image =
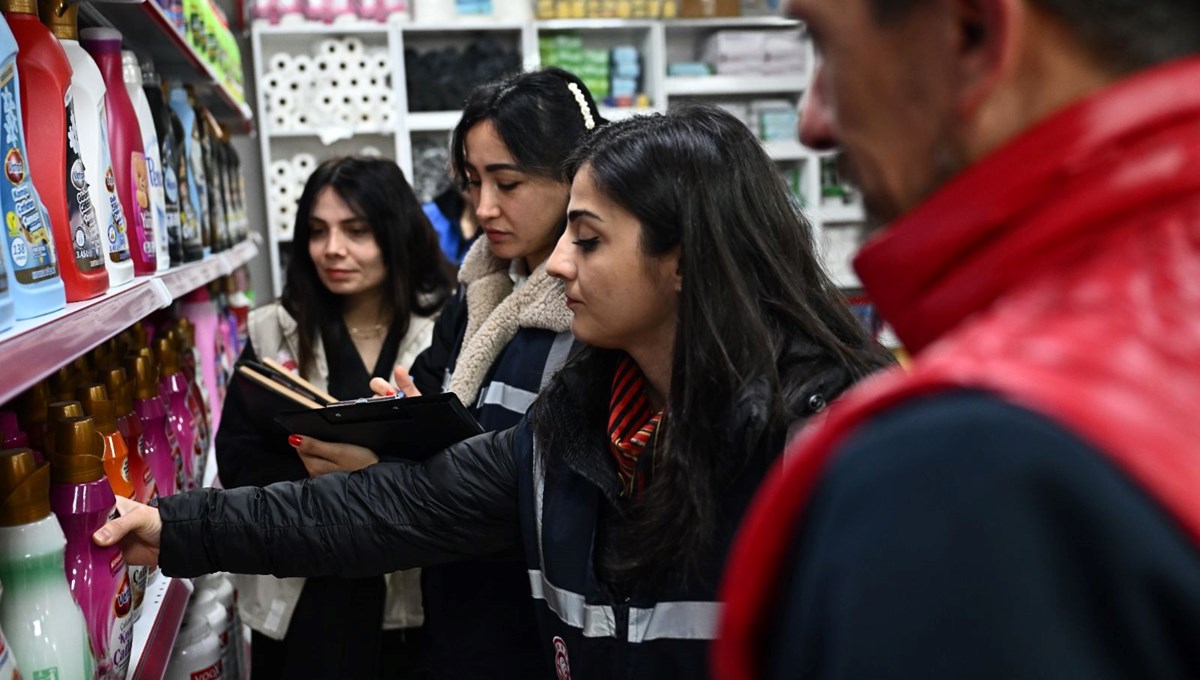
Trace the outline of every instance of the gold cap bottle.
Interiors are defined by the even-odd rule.
[[[49,497],[50,469],[48,464],[38,465],[31,450],[26,448],[0,451],[0,526],[10,527],[31,523],[49,516],[51,512]]]
[[[74,400],[74,389],[75,385],[78,381],[72,366],[61,366],[49,379],[51,395],[58,401]]]
[[[158,394],[158,371],[156,366],[149,356],[136,355],[128,357],[126,366],[129,374],[133,376],[136,383],[134,393],[137,399],[141,400],[155,398]]]
[[[58,40],[67,40],[78,41],[79,37],[77,20],[78,8],[76,2],[65,0],[38,0],[38,13],[42,23],[48,26]]]
[[[19,413],[22,426],[31,439],[35,438],[40,441],[42,432],[44,432],[47,421],[47,410],[49,403],[53,401],[48,384],[44,381],[39,381],[19,397]]]
[[[47,409],[48,425],[45,441],[46,453],[51,455],[57,451],[56,442],[56,423],[60,420],[67,418],[85,416],[81,403],[74,400],[64,400],[50,403]]]
[[[156,338],[154,342],[155,354],[160,366],[162,376],[170,376],[178,373],[180,369],[179,355],[173,336],[169,336]]]
[[[91,383],[77,388],[77,395],[85,413],[94,419],[96,430],[103,435],[109,435],[117,432],[116,417],[116,404],[109,396],[106,386],[101,383]]]
[[[93,418],[89,416],[63,418],[55,422],[54,428],[57,451],[49,456],[51,467],[51,480],[57,484],[80,484],[98,481],[105,478],[103,463],[103,441],[96,429]]]

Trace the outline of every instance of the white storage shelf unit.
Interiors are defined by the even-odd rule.
[[[807,67],[800,72],[765,76],[743,75],[716,75],[704,77],[668,77],[668,63],[697,60],[704,40],[718,30],[795,31],[798,23],[775,17],[743,17],[722,19],[673,20],[554,20],[517,24],[489,22],[437,24],[334,24],[254,25],[252,43],[258,95],[261,146],[266,190],[274,293],[282,293],[282,252],[291,244],[290,226],[279,225],[277,218],[283,203],[299,196],[273,195],[269,176],[272,161],[292,159],[296,154],[311,154],[316,160],[371,149],[395,160],[412,179],[415,144],[446,143],[448,133],[458,121],[459,111],[409,111],[404,59],[405,47],[423,51],[451,46],[462,48],[484,35],[520,51],[525,68],[539,66],[538,37],[569,32],[580,36],[587,49],[632,44],[640,49],[642,61],[642,91],[649,98],[650,108],[601,108],[601,114],[611,119],[664,110],[685,100],[743,104],[756,99],[786,99],[798,106],[810,80],[813,54],[806,42]],[[280,129],[272,124],[269,88],[261,87],[275,55],[311,55],[326,39],[356,39],[367,49],[387,52],[391,69],[390,125],[368,127],[325,124]],[[858,205],[822,204],[818,156],[792,139],[767,141],[763,146],[782,168],[799,175],[798,193],[819,235],[818,242],[822,248],[829,244],[822,231],[826,228],[836,229],[838,238],[857,232],[863,216]],[[829,262],[829,268],[842,287],[858,287],[847,262]],[[310,109],[317,104],[305,98],[304,105]]]

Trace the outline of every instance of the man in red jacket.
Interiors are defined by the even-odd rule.
[[[861,280],[915,358],[910,372],[883,374],[842,398],[822,425],[803,432],[748,512],[726,573],[722,638],[714,650],[714,675],[721,680],[801,678],[1200,678],[1200,181],[1200,3],[1195,0],[791,0],[788,8],[808,25],[822,56],[800,128],[804,143],[819,148],[840,147],[878,229],[855,261]]]

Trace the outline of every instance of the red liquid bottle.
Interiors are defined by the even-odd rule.
[[[35,0],[4,0],[2,4],[6,20],[18,43],[17,67],[21,73],[20,92],[30,174],[49,216],[67,300],[78,301],[101,295],[109,289],[109,278],[105,267],[101,236],[86,180],[86,173],[80,153],[71,94],[72,69],[61,43],[39,19]]]
[[[125,86],[121,53],[121,34],[113,28],[90,28],[80,31],[80,43],[93,58],[100,70],[107,88],[105,99],[110,150],[118,195],[129,224],[130,249],[136,275],[148,275],[157,271],[157,254],[151,209],[149,178],[138,120]]]

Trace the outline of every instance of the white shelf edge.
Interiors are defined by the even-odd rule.
[[[522,31],[526,24],[522,22],[494,22],[476,18],[464,19],[458,21],[425,23],[413,22],[408,23],[400,22],[396,24],[403,33],[454,32],[489,31]]]
[[[654,19],[618,19],[597,18],[593,19],[547,19],[534,21],[534,28],[538,31],[577,30],[612,30],[645,29],[664,23],[668,20]]]
[[[692,77],[682,76],[668,77],[664,78],[664,91],[669,96],[691,96],[795,93],[805,91],[808,80],[802,76],[783,76],[761,75],[749,76],[713,75]]]
[[[678,19],[664,19],[660,21],[667,30],[675,28],[790,28],[804,27],[802,23],[796,20],[772,15],[756,16],[721,17]]]
[[[360,22],[333,24],[327,24],[319,22],[294,22],[271,24],[262,19],[254,21],[253,26],[254,30],[265,36],[290,36],[343,34],[366,34],[373,33],[386,34],[389,30],[389,25],[385,23],[373,22]]]
[[[419,112],[409,112],[404,122],[409,132],[435,132],[452,130],[457,124],[461,117],[461,111],[453,111]]]
[[[809,157],[810,153],[806,147],[794,140],[773,140],[762,142],[764,148],[772,159],[778,161],[793,161],[804,160]]]
[[[159,573],[152,584],[147,585],[140,618],[133,625],[133,637],[129,668],[129,679],[138,680],[153,678],[161,679],[175,642],[193,586],[189,580],[171,578]]]

